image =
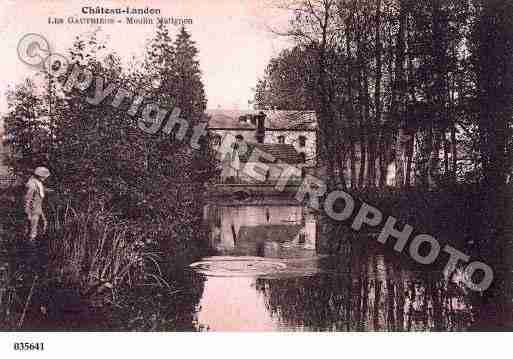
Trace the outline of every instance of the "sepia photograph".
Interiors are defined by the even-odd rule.
[[[391,332],[413,332],[437,346],[429,332],[458,332],[470,342],[477,340],[471,332],[512,332],[513,320],[513,0],[118,0],[89,2],[82,0],[1,0],[0,5],[0,332],[1,349],[9,354],[56,350],[54,333],[119,333],[132,346],[147,336],[173,342],[177,332],[194,332],[185,355],[204,338],[214,341],[213,332],[229,333],[220,347],[230,347],[241,332],[255,334],[237,345],[265,346],[266,333],[281,332],[278,337],[314,345],[313,332],[329,333],[335,344],[363,341],[355,356],[375,349],[369,332],[385,332],[389,338],[405,338]]]

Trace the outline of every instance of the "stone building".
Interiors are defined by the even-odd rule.
[[[242,141],[246,142],[250,149],[249,153],[255,148],[264,152],[271,154],[279,161],[295,166],[304,173],[313,171],[317,164],[317,123],[314,111],[256,111],[224,110],[207,110],[208,124],[208,129],[215,142],[219,142],[225,135],[230,134]],[[232,157],[226,160],[223,164],[222,180],[232,177],[238,178],[243,182],[254,182],[249,178],[245,177],[241,172],[229,168],[229,163],[240,162],[242,167],[248,159],[234,153]],[[266,180],[272,181],[278,177],[282,169],[272,163],[268,163],[269,169],[268,173],[264,174]]]
[[[271,154],[278,160],[292,165],[301,170],[302,176],[306,173],[312,174],[321,179],[327,175],[326,167],[318,157],[319,140],[317,119],[314,111],[285,111],[281,110],[257,111],[223,110],[207,110],[209,132],[216,142],[220,142],[223,136],[230,134],[246,142],[250,148],[255,148]],[[235,152],[231,158],[226,158],[223,166],[222,181],[232,177],[244,182],[254,182],[239,171],[230,168],[229,164],[239,163],[242,169],[247,159],[238,157]],[[351,178],[349,156],[346,155],[344,166],[344,176],[347,186],[355,186],[359,181],[361,162],[361,152],[359,143],[355,143],[355,170],[356,178]],[[385,166],[386,186],[396,186],[396,176],[395,159],[390,159]],[[265,164],[270,167],[266,179],[271,181],[283,171],[280,167],[270,163]],[[366,152],[366,160],[362,173],[365,184],[371,165],[369,161],[370,154]],[[379,164],[377,158],[374,165],[376,176],[376,186],[381,175]],[[259,116],[261,112],[264,116]]]
[[[247,143],[247,151],[239,156],[238,151],[234,151],[231,155],[226,157],[223,163],[223,170],[221,174],[222,181],[225,183],[230,176],[235,182],[250,183],[273,182],[277,181],[284,169],[281,164],[285,163],[295,167],[299,170],[303,169],[305,165],[304,160],[291,144],[275,144],[253,143]],[[251,156],[256,149],[258,152],[272,155],[276,162],[269,161],[264,158],[258,158],[257,162],[264,163],[267,169],[265,172],[260,170],[257,164],[256,171],[260,171],[259,176],[255,178],[242,169],[252,160]],[[302,172],[298,172],[298,176],[291,176],[290,181],[300,182]]]

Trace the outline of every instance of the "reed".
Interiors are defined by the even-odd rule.
[[[48,237],[49,273],[57,281],[78,286],[83,294],[90,294],[107,288],[114,292],[122,286],[141,285],[149,281],[162,285],[169,285],[162,277],[159,264],[159,252],[148,247],[146,239],[149,235],[140,224],[118,218],[111,212],[100,206],[91,204],[84,210],[76,210],[68,203],[53,210],[53,219]]]
[[[17,293],[16,288],[11,282],[10,284],[4,274],[1,276],[5,278],[0,279],[0,331],[9,330],[15,327],[15,322],[17,318],[16,314],[13,309],[19,300]]]

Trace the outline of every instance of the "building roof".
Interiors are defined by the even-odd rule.
[[[269,154],[273,156],[277,160],[289,164],[296,164],[301,163],[304,161],[292,144],[275,144],[257,143],[247,142],[248,150],[244,154],[240,156],[240,161],[245,163],[249,161],[250,156],[255,148],[261,151]],[[266,163],[270,163],[265,159],[260,157],[259,162]]]
[[[317,125],[316,115],[314,111],[295,111],[273,110],[261,111],[266,114],[265,124],[266,129],[297,130],[314,130]],[[261,112],[257,110],[229,110],[215,109],[205,111],[208,118],[209,128],[214,129],[246,129],[251,130],[256,128],[256,124],[252,124],[249,120],[241,121],[241,117],[249,115],[255,115]]]

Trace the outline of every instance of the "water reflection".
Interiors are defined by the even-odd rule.
[[[359,271],[345,273],[321,272],[314,276],[279,279],[257,278],[257,290],[264,293],[267,307],[273,316],[279,319],[282,326],[293,328],[318,331],[383,331],[463,330],[473,322],[472,306],[466,302],[464,291],[454,285],[448,286],[438,273],[395,273],[387,276],[387,269],[382,270],[375,267],[370,272],[364,268]],[[385,262],[385,257],[381,255],[367,258],[369,266],[380,262],[384,265],[392,265]]]
[[[474,310],[463,288],[444,280],[440,272],[416,272],[397,264],[397,259],[367,248],[352,252],[352,256],[322,256],[315,253],[316,242],[322,237],[314,215],[297,205],[273,204],[235,206],[225,205],[210,206],[205,212],[210,226],[210,242],[220,255],[192,265],[197,271],[207,276],[197,315],[198,323],[210,330],[235,331],[385,331],[466,330],[474,321]]]
[[[206,217],[210,225],[210,238],[212,246],[221,253],[233,255],[250,255],[262,257],[284,257],[305,256],[310,249],[310,255],[314,254],[317,236],[317,222],[313,213],[303,206],[270,202],[266,204],[241,206],[241,205],[208,206],[206,210]]]
[[[203,296],[200,302],[200,309],[198,313],[198,323],[204,325],[208,330],[221,331],[267,331],[279,329],[267,306],[264,294],[256,290],[256,283],[257,279],[254,277],[233,277],[229,278],[217,277],[209,277],[205,284]]]

